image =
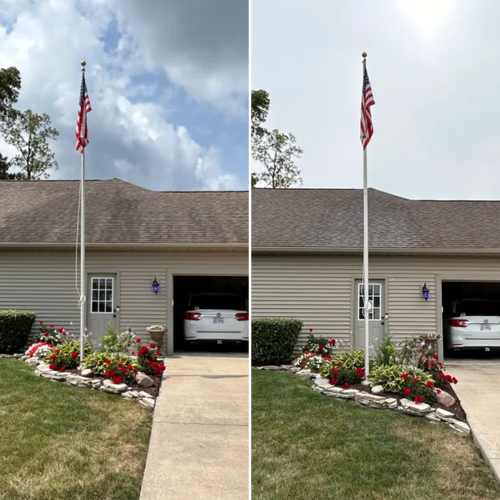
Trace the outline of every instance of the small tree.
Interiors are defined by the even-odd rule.
[[[268,92],[264,90],[252,90],[251,99],[251,127],[252,141],[263,135],[266,131],[261,125],[266,121],[269,110],[270,100]]]
[[[39,115],[29,110],[22,112],[15,110],[10,110],[1,124],[0,129],[6,143],[15,147],[19,154],[10,160],[10,165],[19,169],[22,177],[28,180],[35,180],[49,177],[48,170],[52,169],[57,170],[58,166],[55,155],[49,147],[48,140],[55,140],[60,133],[51,126],[51,118],[46,114]]]
[[[21,79],[19,71],[14,66],[9,68],[4,68],[0,69],[0,121],[7,111],[11,109],[12,105],[16,103],[18,98],[20,87],[21,89]]]
[[[0,153],[0,179],[12,179],[19,180],[23,179],[23,175],[20,173],[13,173],[9,172],[10,164],[10,162],[8,158]]]
[[[264,134],[261,141],[255,147],[253,154],[254,158],[265,166],[266,170],[264,172],[252,175],[252,185],[254,176],[258,181],[262,181],[268,186],[272,188],[287,188],[295,184],[302,184],[302,180],[300,176],[300,171],[294,162],[294,158],[299,158],[304,151],[296,145],[296,139],[294,135],[281,133],[276,128],[272,131]]]

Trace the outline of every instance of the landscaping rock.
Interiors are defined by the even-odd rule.
[[[41,361],[40,359],[36,357],[31,357],[33,358],[28,358],[25,362],[30,365],[32,366],[36,366],[41,363]]]
[[[450,419],[454,419],[455,417],[455,415],[453,413],[446,410],[441,409],[437,409],[435,413],[436,417],[440,418],[442,420],[446,421]]]
[[[141,404],[149,408],[154,408],[155,404],[155,400],[150,397],[148,398],[144,398],[139,400],[140,404]]]
[[[148,393],[144,391],[140,391],[137,395],[138,398],[140,399],[147,398],[151,398],[151,395]]]
[[[440,423],[441,421],[440,419],[435,416],[435,411],[432,411],[424,415],[424,418],[432,423]]]
[[[15,353],[17,354],[13,354],[12,357],[15,359],[19,359],[24,355],[20,353]]]
[[[453,427],[457,430],[465,433],[470,434],[471,431],[469,426],[465,423],[457,420],[453,423]]]
[[[66,380],[68,384],[80,387],[85,387],[89,388],[92,387],[92,380],[88,378],[84,377],[78,375],[70,374],[67,378]]]
[[[91,384],[93,389],[97,389],[99,388],[101,384],[101,380],[99,379],[92,379],[92,380]]]
[[[285,371],[290,371],[292,369],[292,365],[280,365],[280,370]]]
[[[297,372],[296,371],[296,375],[306,378],[310,378],[311,374],[311,370],[309,369],[303,369]]]
[[[123,384],[115,384],[110,380],[104,380],[103,384],[100,389],[104,391],[105,392],[115,393],[116,394],[124,392],[128,390],[130,388],[126,385],[128,384],[121,383]]]
[[[314,382],[314,386],[317,386],[324,389],[331,387],[330,381],[329,379],[322,377],[318,377],[320,378],[316,378]]]
[[[25,355],[20,358],[23,361],[25,361],[31,357],[27,355]],[[10,357],[12,356],[6,355],[2,355],[5,357]],[[1,358],[3,356],[1,355],[0,355]]]
[[[415,403],[413,402],[406,406],[406,412],[420,415],[423,414],[428,413],[431,411],[431,407],[429,404],[425,403]]]
[[[121,393],[121,396],[127,399],[136,399],[137,397],[138,396],[134,396],[134,392],[136,394],[138,393],[135,391],[130,391],[131,390]]]
[[[41,371],[39,372],[50,370],[50,369],[49,365],[44,362],[40,362],[42,363],[39,363],[36,369],[36,371]]]
[[[62,372],[55,372],[55,374],[50,377],[52,379],[50,380],[61,381],[65,381],[69,375],[68,373]],[[47,373],[46,371],[45,373]]]
[[[153,379],[141,372],[138,372],[136,376],[136,381],[139,386],[147,388],[147,387],[151,387],[154,383]]]
[[[324,389],[324,394],[331,396],[335,396],[335,397],[339,394],[343,393],[343,389],[333,386],[328,387],[330,388]]]
[[[384,399],[386,399],[380,396],[374,395],[373,395],[369,393],[362,392],[358,392],[355,396],[355,400],[367,406],[370,402]]]
[[[453,396],[446,392],[441,390],[441,392],[437,394],[437,402],[443,406],[447,407],[451,407],[455,404],[456,400]]]
[[[83,370],[82,369],[81,376],[86,377],[88,377],[92,376],[92,370],[88,368]]]
[[[6,354],[0,354],[0,358],[12,358],[13,356],[14,355]]]
[[[376,395],[383,394],[385,392],[382,386],[381,385],[377,385],[377,386],[372,387],[371,392]]]
[[[302,369],[299,367],[293,367],[288,370],[292,373],[296,373],[300,371]]]
[[[403,398],[400,400],[400,404],[403,408],[407,408],[408,405],[412,404],[412,401],[409,400],[405,398]]]

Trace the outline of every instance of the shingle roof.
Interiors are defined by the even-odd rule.
[[[464,249],[478,250],[495,249],[500,250],[500,201],[442,201],[410,200],[369,188],[369,244],[371,249],[434,249],[458,251]],[[317,248],[346,249],[363,249],[363,191],[354,189],[252,189],[252,248],[286,248],[311,249]]]
[[[151,191],[117,179],[107,180],[90,180],[85,182],[86,224],[86,239],[89,244],[152,244],[248,244],[248,191],[169,192]],[[78,208],[79,181],[0,181],[0,244],[17,243],[75,243]]]

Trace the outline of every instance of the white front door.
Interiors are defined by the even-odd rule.
[[[381,341],[384,331],[384,284],[383,280],[370,280],[368,290],[368,300],[371,301],[372,307],[369,313],[369,335],[370,355],[375,355],[375,350],[374,346]],[[356,280],[355,285],[356,294],[355,309],[354,350],[365,349],[365,327],[364,304],[364,287],[361,280]]]
[[[115,326],[116,290],[116,275],[106,275],[100,274],[98,275],[90,275],[89,280],[87,298],[88,308],[87,325],[87,329],[91,334],[90,341],[94,348],[98,348],[103,343],[103,338],[106,333],[108,326]]]

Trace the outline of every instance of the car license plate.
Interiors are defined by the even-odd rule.
[[[224,318],[214,318],[213,320],[213,324],[224,324]]]
[[[491,330],[491,325],[487,324],[481,324],[480,327],[480,331],[487,330]]]

